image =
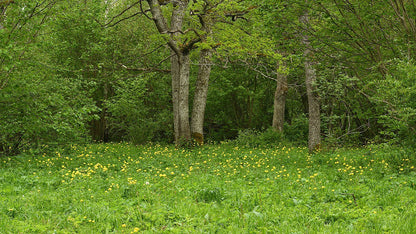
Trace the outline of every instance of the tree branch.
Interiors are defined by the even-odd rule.
[[[133,3],[133,4],[126,8],[118,14],[112,17],[111,20],[104,24],[104,26],[110,25],[117,17],[119,17],[132,8],[136,5],[140,3],[142,1],[140,1]]]
[[[150,12],[152,13],[152,20],[154,21],[159,33],[164,34],[168,34],[169,30],[166,19],[163,15],[159,2],[156,0],[147,0],[148,3],[150,8]],[[181,53],[180,49],[175,41],[171,38],[170,37],[167,41],[170,48],[179,56]]]
[[[138,1],[140,2],[140,9],[143,15],[150,20],[151,20],[153,19],[149,17],[146,13],[147,12],[151,10],[146,10],[146,11],[143,9],[142,0]]]
[[[156,72],[165,73],[169,73],[172,71],[165,69],[161,69],[153,67],[149,68],[135,68],[127,67],[126,65],[119,63],[118,63],[121,67],[129,71],[143,72],[146,73]]]
[[[141,12],[137,12],[129,16],[119,20],[116,22],[110,25],[106,25],[105,27],[110,28],[108,27],[112,27],[125,20],[127,20],[136,16],[140,14],[144,14]]]

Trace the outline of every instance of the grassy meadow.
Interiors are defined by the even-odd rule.
[[[41,155],[27,154],[9,158],[0,157],[0,233],[246,233],[412,233],[416,228],[416,158],[414,153],[400,148],[373,146],[357,149],[342,149],[308,154],[307,149],[295,147],[244,148],[229,144],[209,145],[192,149],[177,149],[172,146],[151,145],[137,146],[126,144],[96,144],[85,146],[73,146],[71,150]]]

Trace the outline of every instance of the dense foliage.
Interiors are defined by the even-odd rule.
[[[414,145],[416,132],[415,75],[415,30],[413,20],[416,10],[411,3],[400,1],[290,1],[261,1],[243,2],[213,1],[191,1],[184,17],[184,30],[179,37],[183,47],[196,42],[190,53],[192,94],[198,75],[198,57],[201,50],[212,50],[213,54],[204,125],[205,138],[210,142],[246,137],[250,131],[254,137],[270,128],[273,114],[273,98],[276,85],[275,77],[279,73],[287,74],[287,85],[284,132],[275,139],[305,144],[308,131],[308,103],[305,86],[303,59],[304,48],[300,34],[307,32],[310,40],[317,77],[317,91],[320,97],[323,144],[334,145],[361,145],[370,142],[387,142]],[[17,154],[25,149],[40,147],[45,144],[62,146],[69,142],[102,141],[130,141],[136,143],[154,141],[172,143],[174,138],[170,73],[171,52],[166,45],[169,36],[158,32],[149,14],[147,1],[111,1],[90,0],[82,1],[0,1],[0,154]],[[298,18],[307,11],[311,19],[308,32]],[[169,1],[160,1],[163,13],[168,16],[174,9]],[[204,22],[212,24],[211,31],[205,31]],[[206,10],[211,18],[200,18]]]

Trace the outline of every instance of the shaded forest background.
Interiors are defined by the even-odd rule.
[[[186,1],[81,0],[67,1],[49,0],[23,1],[2,0],[0,6],[0,154],[17,154],[24,150],[95,141],[128,141],[137,144],[151,142],[179,143],[175,133],[172,94],[172,63],[176,46],[189,57],[189,108],[194,108],[193,100],[201,67],[209,65],[209,86],[203,123],[204,142],[214,142],[235,139],[257,144],[286,142],[307,145],[310,113],[305,71],[307,62],[312,67],[316,78],[312,83],[313,93],[319,102],[319,132],[322,142],[312,145],[315,149],[321,144],[333,146],[356,146],[372,143],[385,143],[414,145],[416,138],[416,53],[416,7],[414,1],[383,0],[377,1],[368,0],[274,1],[230,1],[226,0]],[[169,25],[173,25],[171,17],[184,3],[182,24],[178,31],[164,31],[156,27],[153,6],[158,5]],[[280,127],[273,124],[275,97],[284,98],[283,110],[284,124]],[[211,56],[200,57],[205,50]],[[211,58],[204,62],[200,58]]]

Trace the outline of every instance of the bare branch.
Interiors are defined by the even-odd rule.
[[[149,16],[145,13],[151,10],[148,10],[144,11],[142,3],[142,0],[138,1],[140,2],[140,9],[143,15],[150,20],[151,20],[153,19],[149,17]]]
[[[140,3],[142,1],[137,1],[139,2],[136,2],[131,5],[123,10],[118,14],[112,17],[108,22],[104,24],[104,26],[108,26],[109,25],[118,17],[119,17],[132,8],[136,5]]]
[[[131,15],[122,19],[121,19],[114,23],[110,25],[105,26],[107,27],[112,27],[125,20],[127,20],[136,16],[140,14],[142,14],[142,12],[138,12],[136,13]]]
[[[142,55],[142,57],[144,57],[148,55],[153,53],[159,49],[165,46],[167,44],[163,44],[156,47],[156,48]]]
[[[161,64],[169,59],[174,55],[172,53],[171,55],[162,60],[157,64],[154,66],[152,67],[157,67],[161,65]]]
[[[119,63],[120,66],[125,69],[129,71],[143,72],[147,73],[156,72],[164,73],[168,73],[172,72],[170,70],[155,68],[156,67],[146,68],[135,68],[127,67],[126,65]]]

